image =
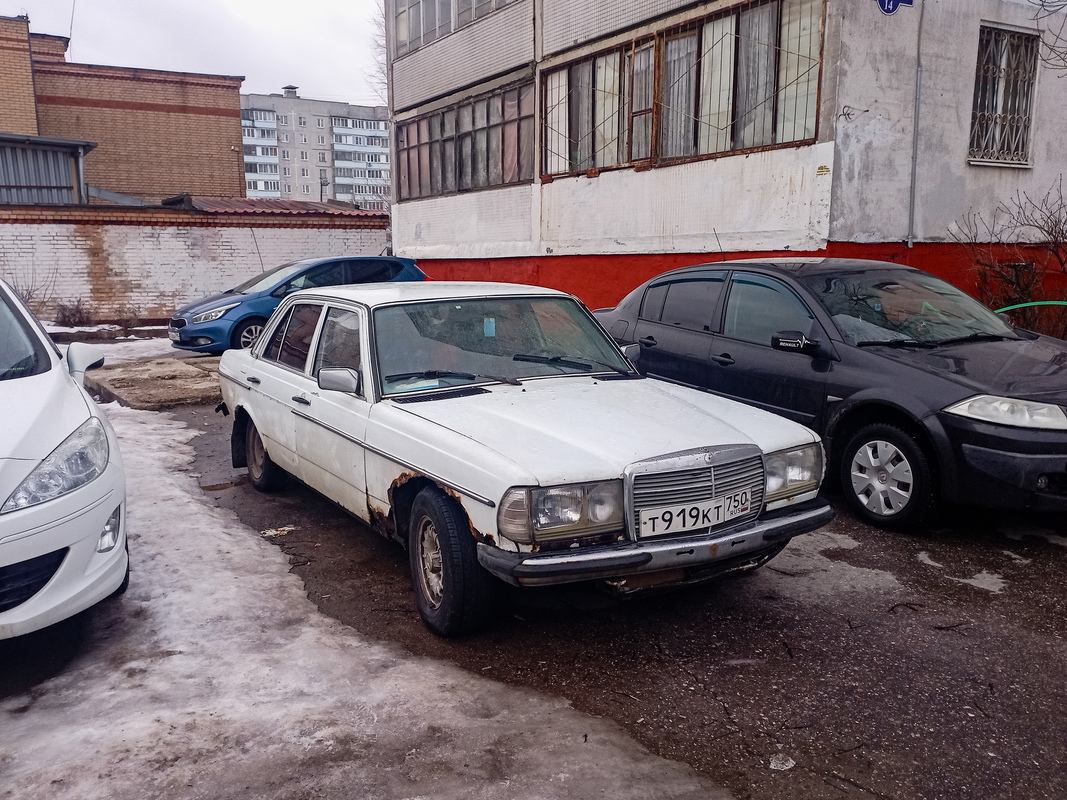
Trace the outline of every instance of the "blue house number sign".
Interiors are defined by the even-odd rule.
[[[887,15],[891,15],[896,12],[900,6],[913,6],[913,0],[877,0],[882,12]]]

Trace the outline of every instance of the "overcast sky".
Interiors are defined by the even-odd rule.
[[[0,16],[28,15],[31,32],[71,37],[66,60],[71,62],[238,76],[245,77],[242,93],[279,93],[283,85],[296,84],[302,97],[371,105],[383,104],[369,79],[373,68],[373,22],[376,0],[0,0]]]

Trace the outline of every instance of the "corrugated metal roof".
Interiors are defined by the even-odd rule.
[[[322,202],[299,201],[264,198],[241,198],[225,199],[190,197],[185,194],[162,201],[164,206],[175,206],[210,213],[224,214],[231,213],[286,214],[290,215],[313,214],[319,215],[323,214],[347,216],[374,217],[389,217],[387,212],[358,209]]]

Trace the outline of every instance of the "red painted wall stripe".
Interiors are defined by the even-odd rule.
[[[162,103],[149,103],[143,102],[57,96],[49,95],[37,95],[37,104],[44,105],[158,112],[159,113],[187,114],[235,118],[240,118],[240,108],[216,108],[199,106],[177,105]]]

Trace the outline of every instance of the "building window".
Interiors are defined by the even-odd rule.
[[[318,163],[327,163],[327,152],[318,152]]]
[[[292,185],[290,184],[285,184],[285,188],[284,190],[286,194],[291,194],[292,192]]]
[[[533,180],[535,163],[534,88],[532,83],[506,89],[397,125],[398,197],[402,200],[461,192],[484,187],[519,183]],[[364,156],[369,162],[388,163],[388,156],[374,153]]]
[[[272,122],[276,119],[274,111],[255,110],[253,113],[253,119],[257,121],[265,121]]]
[[[300,176],[306,178],[307,176],[308,178],[310,173],[308,168],[301,168],[300,172]]]
[[[308,161],[309,159],[308,151],[300,151],[300,160],[304,161]]]
[[[395,36],[398,56],[414,50],[471,23],[497,9],[504,7],[515,0],[395,0]]]
[[[258,130],[259,134],[259,138],[272,139],[276,139],[277,135],[277,131],[273,128],[260,128],[256,130]]]
[[[973,103],[969,152],[969,160],[981,162],[1026,165],[1030,163],[1030,132],[1040,39],[1038,35],[981,26]]]
[[[291,175],[291,168],[289,167],[284,167],[282,171],[283,176],[288,177],[292,176]]]
[[[256,129],[252,127],[242,127],[242,136],[245,138],[256,138]]]
[[[278,115],[277,120],[278,125],[289,125],[289,119],[288,115]]]
[[[318,135],[317,140],[319,145],[324,145],[326,144],[326,140],[324,135]]]
[[[276,147],[260,146],[259,149],[259,155],[264,156],[278,156],[278,150]]]
[[[285,149],[284,149],[282,150],[281,151],[281,158],[284,160],[290,160],[290,151]]]
[[[244,155],[249,156],[253,156],[257,155],[257,149],[255,145],[243,145],[243,151]]]
[[[637,162],[669,163],[727,152],[815,139],[821,42],[822,0],[773,0],[700,19],[546,73],[542,90],[545,104],[542,170],[551,176]]]
[[[297,116],[297,125],[300,127],[306,127],[307,123],[306,117],[302,116]]]
[[[288,143],[290,139],[289,138],[289,133],[285,132],[281,132],[279,135],[279,141],[283,143]]]
[[[299,136],[299,143],[304,144],[306,144],[308,141],[306,134],[301,133]]]
[[[334,128],[335,127],[346,127],[344,128],[352,127],[350,119],[341,117],[333,117],[331,121]]]
[[[264,183],[266,191],[279,191],[279,181],[265,181]]]
[[[310,185],[308,184],[303,184],[302,187],[302,194],[307,195],[311,194],[310,193]]]
[[[249,191],[258,191],[259,182],[252,180],[248,180],[246,183],[246,189]]]
[[[325,119],[320,117],[321,118],[316,118],[316,126],[319,128],[325,128],[326,124]]]

